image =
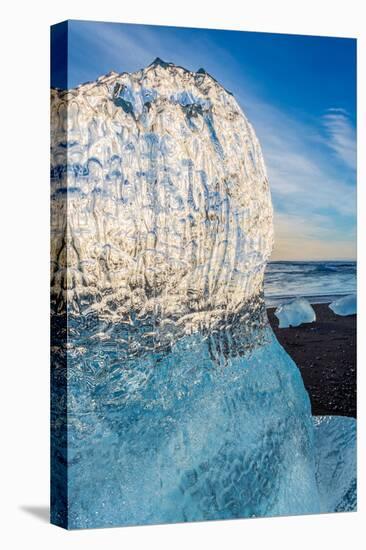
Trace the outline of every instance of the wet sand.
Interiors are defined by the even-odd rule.
[[[335,315],[329,308],[327,304],[317,304],[312,306],[316,313],[316,322],[302,325],[298,327],[278,329],[278,319],[274,316],[275,307],[267,310],[270,323],[279,341],[298,366],[301,372],[305,386],[310,396],[313,415],[342,415],[356,417],[356,327],[357,319],[356,315],[343,317]]]

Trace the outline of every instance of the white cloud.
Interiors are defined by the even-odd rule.
[[[330,143],[325,143],[322,133],[323,127],[312,120],[308,123],[289,115],[267,103],[261,103],[255,98],[246,97],[242,102],[261,142],[268,173],[275,209],[275,247],[273,257],[279,259],[316,259],[355,258],[356,252],[355,224],[356,208],[356,185],[354,167],[351,162],[352,127],[345,112],[339,111],[326,113],[337,118],[337,128],[333,118],[327,120],[328,125],[332,124],[332,151],[337,146],[337,154],[348,161],[343,169],[335,170],[332,158],[327,149]],[[340,117],[346,119],[339,122]]]
[[[344,109],[336,108],[330,108],[323,117],[323,122],[327,137],[329,146],[348,167],[354,170],[356,169],[356,133],[354,128],[350,121],[347,113]]]
[[[154,32],[149,31],[148,27],[140,25],[124,25],[108,23],[95,24],[87,22],[83,25],[74,25],[70,34],[71,39],[74,40],[74,46],[70,49],[72,58],[70,65],[71,81],[79,83],[83,77],[79,70],[84,67],[96,69],[98,60],[105,60],[102,72],[94,75],[94,79],[111,71],[121,72],[126,71],[136,71],[152,62],[159,54],[159,43]],[[97,61],[89,54],[97,51]]]
[[[251,119],[261,142],[268,171],[273,194],[286,201],[286,211],[293,213],[304,210],[311,211],[315,214],[318,210],[330,209],[341,215],[355,215],[355,184],[354,177],[350,185],[343,172],[334,172],[328,155],[320,152],[319,145],[321,138],[314,126],[300,121],[265,103],[252,102],[246,101]]]

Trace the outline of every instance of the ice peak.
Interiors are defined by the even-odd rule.
[[[156,57],[153,62],[149,65],[149,67],[158,66],[162,66],[160,67],[165,68],[172,67],[174,64],[170,62],[167,62],[163,60],[159,57]]]

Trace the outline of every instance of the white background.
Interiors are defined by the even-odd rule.
[[[366,35],[361,1],[313,0],[225,1],[191,0],[164,2],[160,0],[139,0],[135,2],[100,0],[23,1],[2,3],[1,32],[1,108],[0,131],[1,142],[0,203],[0,301],[1,345],[0,349],[1,431],[0,535],[3,548],[72,549],[131,548],[168,549],[262,548],[266,546],[293,550],[326,548],[355,550],[362,547],[361,532],[366,531],[365,472],[366,468],[364,391],[365,387],[365,292],[362,287],[365,276],[365,255],[362,249],[365,241],[365,105]],[[46,517],[49,494],[49,339],[48,333],[49,205],[48,111],[49,97],[49,25],[68,18],[157,24],[358,37],[359,155],[359,307],[359,384],[359,512],[319,516],[229,521],[194,524],[67,532],[48,524]]]

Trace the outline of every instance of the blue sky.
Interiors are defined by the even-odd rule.
[[[234,95],[254,127],[261,143],[270,181],[275,214],[275,247],[272,259],[356,259],[356,41],[351,39],[154,26],[70,21],[69,25],[68,42],[69,47],[68,88],[73,87],[113,70],[118,72],[133,71],[146,66],[158,57],[193,70],[203,67]],[[52,85],[61,86],[60,74],[55,71]]]

